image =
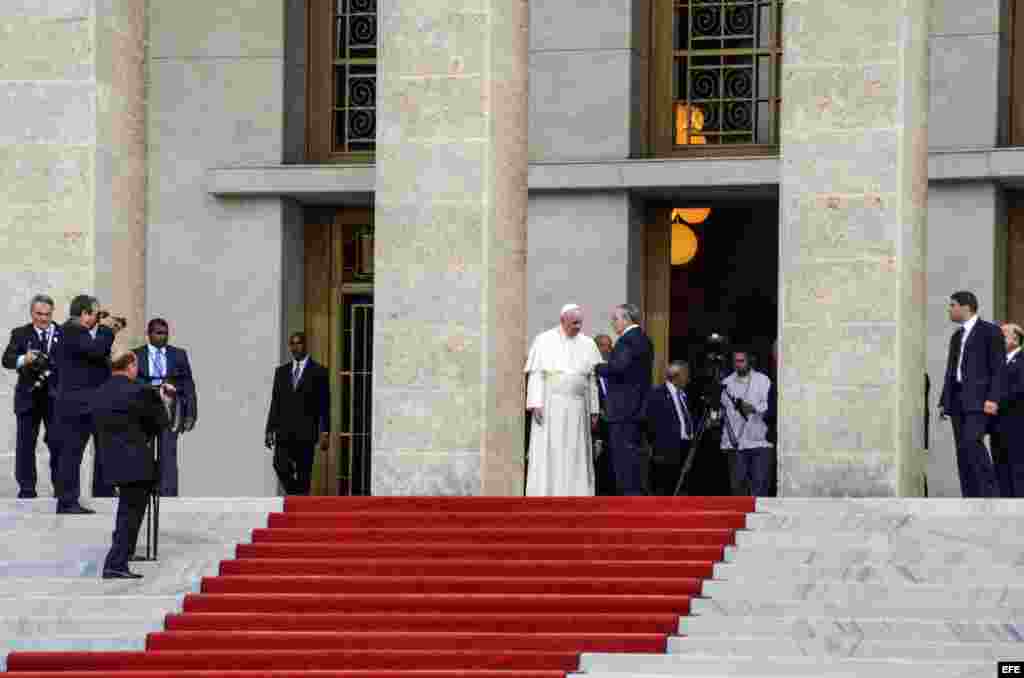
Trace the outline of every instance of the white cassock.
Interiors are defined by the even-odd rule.
[[[593,339],[581,333],[572,338],[567,337],[560,326],[542,333],[535,338],[524,369],[528,376],[527,408],[543,407],[542,423],[532,419],[526,489],[526,496],[593,496],[595,492],[595,477],[592,458],[591,415],[598,413],[598,393],[594,367],[603,361]]]

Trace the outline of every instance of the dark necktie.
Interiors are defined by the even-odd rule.
[[[38,335],[42,352],[47,352],[47,334],[46,330],[39,330]]]

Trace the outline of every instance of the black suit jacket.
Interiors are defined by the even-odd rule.
[[[1018,353],[1005,367],[1004,393],[999,403],[998,431],[1012,446],[1018,446],[1024,443],[1024,353]]]
[[[41,397],[54,395],[57,387],[56,353],[62,339],[60,326],[55,324],[51,326],[53,336],[49,353],[51,360],[51,374],[47,381],[46,387],[35,390],[32,387],[36,377],[32,370],[17,369],[17,360],[31,350],[46,352],[33,325],[31,323],[12,329],[10,339],[2,357],[2,364],[4,368],[18,371],[18,377],[15,388],[14,411],[17,415],[31,411]]]
[[[651,388],[651,375],[653,360],[653,345],[641,328],[635,327],[622,335],[616,343],[607,363],[597,366],[597,375],[605,377],[608,389],[607,404],[607,414],[609,423],[637,422],[641,420],[644,399]]]
[[[961,338],[964,331],[962,327],[952,334],[949,347],[947,366],[940,403],[947,413],[958,411],[961,405],[964,412],[982,412],[985,401],[999,402],[1004,390],[1006,351],[1004,335],[999,327],[979,318],[967,339],[961,369],[963,378],[960,403],[953,402],[957,363],[959,358]]]
[[[179,391],[179,396],[187,399],[189,410],[193,420],[197,419],[198,411],[198,404],[196,390],[192,372],[186,350],[176,347],[167,344],[165,353],[166,365],[166,381],[172,384]],[[139,366],[138,379],[143,384],[151,384],[148,344],[133,349]]]
[[[310,358],[303,371],[296,389],[292,389],[291,380],[292,362],[285,363],[276,369],[269,412],[266,427],[266,433],[274,433],[279,443],[312,445],[322,433],[330,432],[330,390],[327,370]]]
[[[154,480],[156,468],[149,441],[167,425],[168,417],[165,407],[155,391],[124,376],[114,375],[93,392],[91,410],[96,426],[98,441],[97,449],[105,481],[112,484],[127,483]]]
[[[651,389],[645,401],[643,411],[647,437],[652,446],[655,458],[674,463],[680,462],[683,443],[681,437],[681,426],[674,402],[674,397],[664,383]],[[693,424],[692,412],[690,412],[691,427]],[[688,435],[692,438],[694,433],[691,429]]]
[[[57,364],[59,375],[56,394],[58,410],[66,414],[88,414],[90,400],[95,389],[102,385],[110,376],[109,358],[114,338],[113,331],[104,326],[99,326],[95,340],[87,330],[72,321],[63,324],[63,337],[57,355]]]

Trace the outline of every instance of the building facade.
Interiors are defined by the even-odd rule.
[[[1016,197],[1024,168],[1024,105],[1016,88],[1018,12],[1008,0],[875,3],[821,2],[821,12],[798,0],[533,0],[529,3],[528,208],[523,309],[507,362],[521,364],[530,337],[555,323],[562,303],[582,304],[588,333],[607,332],[611,306],[627,300],[642,305],[661,366],[671,357],[694,357],[707,333],[722,332],[765,355],[776,336],[782,340],[782,468],[789,494],[921,494],[958,495],[950,427],[925,414],[925,373],[940,385],[949,333],[945,300],[958,288],[975,290],[986,318],[1024,320],[1024,217]],[[189,349],[201,401],[201,422],[180,444],[183,495],[264,496],[277,490],[262,436],[274,367],[285,359],[287,334],[305,329],[315,357],[333,370],[334,437],[314,480],[320,493],[478,493],[486,491],[470,452],[446,468],[381,475],[372,462],[397,407],[374,369],[374,356],[389,348],[374,332],[381,260],[416,238],[393,220],[378,238],[375,193],[403,193],[375,168],[379,148],[395,149],[381,120],[423,112],[417,95],[395,93],[387,31],[419,36],[424,44],[454,55],[430,96],[465,102],[456,85],[472,75],[476,46],[468,37],[503,25],[473,2],[417,17],[392,13],[386,0],[282,0],[262,2],[175,0],[16,0],[0,9],[0,83],[7,101],[0,125],[2,271],[9,290],[4,327],[24,323],[31,294],[51,293],[63,320],[71,296],[88,290],[131,319],[125,345],[141,342],[146,317],[168,318],[174,343]],[[437,318],[386,337],[424,353],[462,350],[438,329],[459,313],[465,265],[454,255],[445,274],[421,273]],[[459,231],[441,224],[417,250],[425,260],[458,251]],[[428,410],[418,416],[435,440],[461,423]],[[0,440],[14,453],[14,417],[0,418]],[[820,465],[804,452],[826,446],[835,454]],[[9,412],[13,378],[6,374],[0,402]],[[927,160],[927,190],[914,188]],[[444,152],[436,152],[434,170],[444,175]]]

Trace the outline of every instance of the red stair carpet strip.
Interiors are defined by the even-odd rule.
[[[166,615],[165,631],[149,634],[143,652],[14,652],[8,656],[8,670],[14,678],[169,678],[560,678],[577,669],[580,652],[661,652],[690,604],[755,505],[751,498],[650,497],[544,498],[464,497],[288,498],[282,513],[269,515],[267,528],[254,530],[252,544],[239,544],[234,559],[221,562],[219,576],[203,578],[200,593],[185,596],[182,613]]]

